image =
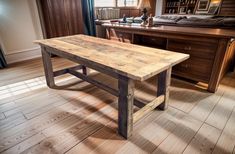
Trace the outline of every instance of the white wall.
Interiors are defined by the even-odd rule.
[[[40,26],[39,19],[37,11],[36,2],[35,0],[0,0],[0,33],[4,50],[5,56],[8,63],[11,63],[28,59],[34,58],[40,56],[40,47],[32,42],[35,40],[42,38],[42,34]]]

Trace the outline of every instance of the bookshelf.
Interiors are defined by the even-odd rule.
[[[164,6],[163,10],[163,14],[194,14],[195,12],[196,7],[198,2],[198,0],[165,0],[164,3],[163,8]]]

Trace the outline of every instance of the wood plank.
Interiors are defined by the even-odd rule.
[[[27,110],[33,110],[35,108],[40,108],[40,106],[51,103],[46,101],[47,100],[52,100],[56,95],[57,94],[53,93],[47,91],[41,92],[37,91],[39,92],[37,93],[25,98],[15,100],[14,103],[13,101],[11,106],[9,103],[5,104],[9,106],[5,109],[4,110],[4,114],[8,117],[15,114],[19,112],[24,112],[25,110],[27,114]]]
[[[119,76],[118,85],[119,92],[118,103],[118,130],[119,134],[126,138],[130,137],[132,135],[133,127],[133,111],[134,95],[134,91],[135,85],[133,80],[121,75]]]
[[[7,150],[1,153],[4,154],[19,154],[31,147],[37,144],[45,138],[45,136],[41,133],[39,133],[22,142],[11,148],[10,148]]]
[[[35,78],[39,77],[37,76],[42,76],[44,73],[42,65],[42,61],[41,58],[36,58],[38,59],[29,60],[22,62],[17,63],[8,65],[8,68],[4,69],[4,71],[1,71],[0,86],[8,85],[14,83],[22,81],[29,80]],[[53,58],[52,59],[54,65],[55,63],[55,65],[54,69],[56,70],[59,68],[74,66],[75,64],[72,62],[61,59],[59,61],[55,60],[59,58],[57,57]],[[16,77],[17,75],[17,79]],[[22,71],[23,70],[25,71]]]
[[[203,124],[202,126],[192,140],[184,151],[184,154],[200,154],[205,153],[203,154],[212,153],[213,150],[216,143],[220,136],[221,132],[222,131],[218,129],[207,124]]]
[[[212,111],[223,95],[224,94],[224,90],[225,89],[219,88],[217,92],[213,94],[202,94],[202,97],[198,96],[197,98],[202,98],[199,101],[189,113],[189,115],[190,115],[197,119],[201,121],[205,121],[208,117]]]
[[[36,107],[32,107],[31,109],[27,109],[27,110],[22,109],[22,111],[27,119],[31,119],[38,116],[51,110],[55,108],[64,104],[69,103],[63,99],[57,100],[56,102],[56,98],[53,102],[49,102],[46,104],[42,106],[41,105]]]
[[[154,111],[147,117],[141,121],[137,122],[134,128],[135,128],[133,133],[136,134],[131,137],[127,143],[126,143],[116,151],[112,151],[112,152],[119,153],[152,153],[168,136],[176,127],[176,123],[172,119],[172,117],[181,117],[181,113],[174,109],[170,107],[167,111],[163,112],[158,111]],[[159,133],[154,133],[157,132]]]
[[[157,84],[158,88],[157,89],[157,97],[161,96],[162,95],[166,96],[164,98],[164,102],[157,107],[158,108],[162,110],[164,110],[168,108],[169,98],[169,88],[171,80],[171,73],[172,69],[171,67],[169,68],[165,71],[163,72],[158,75]]]
[[[32,68],[33,72],[32,71],[28,78],[22,78],[18,80],[12,80],[9,84],[20,82],[25,82],[22,80],[27,79],[27,84],[33,85],[31,87],[44,84],[43,88],[34,90],[14,97],[0,100],[1,105],[13,102],[20,106],[32,103],[36,99],[44,96],[48,98],[58,96],[63,97],[68,103],[51,109],[47,112],[43,113],[32,119],[0,133],[0,150],[10,153],[31,152],[44,138],[40,134],[42,130],[47,137],[53,140],[55,136],[59,135],[80,123],[76,114],[85,116],[96,112],[98,108],[103,107],[100,113],[97,112],[95,116],[89,118],[94,119],[103,113],[109,121],[102,123],[109,126],[104,126],[99,130],[92,134],[87,133],[87,136],[80,142],[73,141],[64,142],[60,137],[60,141],[55,140],[61,147],[65,147],[72,150],[67,153],[79,153],[77,152],[87,153],[151,153],[159,147],[161,148],[158,152],[163,153],[167,153],[169,149],[173,148],[173,153],[178,150],[175,150],[174,143],[181,149],[186,149],[192,146],[192,141],[197,139],[192,138],[189,141],[190,132],[194,132],[195,137],[199,137],[199,140],[203,138],[202,134],[209,135],[215,128],[205,131],[201,130],[204,126],[208,130],[208,124],[204,123],[199,131],[194,130],[190,130],[191,123],[195,123],[196,118],[196,128],[198,121],[205,121],[211,111],[217,108],[217,102],[220,107],[226,109],[222,112],[216,112],[219,113],[230,112],[224,127],[222,134],[215,147],[214,153],[230,153],[234,152],[234,116],[235,109],[230,109],[231,106],[227,102],[234,103],[234,85],[235,87],[234,73],[226,77],[227,80],[219,88],[218,92],[214,95],[199,90],[191,84],[174,79],[172,81],[171,93],[175,95],[170,95],[171,102],[169,108],[165,112],[156,110],[136,123],[133,130],[134,135],[127,140],[125,140],[116,133],[117,126],[116,122],[117,118],[117,103],[112,104],[112,101],[116,101],[116,97],[96,88],[85,82],[78,80],[77,84],[62,90],[52,90],[45,87],[45,79],[39,84],[36,79],[44,79],[41,77],[36,77],[34,80],[28,79],[37,75],[39,68]],[[136,83],[136,92],[137,98],[146,103],[154,98],[156,94],[156,77],[148,81],[141,83]],[[115,88],[117,82],[107,76],[101,75],[91,76]],[[58,78],[60,86],[77,80],[66,75]],[[9,78],[21,76],[24,73],[16,73],[7,70]],[[51,140],[47,139],[50,142],[45,142],[38,150],[39,154],[43,150],[45,146],[51,147]],[[214,137],[213,136],[203,142],[207,145]],[[227,101],[224,103],[218,103],[223,94],[225,94],[222,99]],[[172,138],[173,134],[178,139],[177,143],[174,138],[172,142],[168,137]],[[4,111],[8,108],[11,110],[16,107],[6,105]],[[14,70],[24,70],[19,64]],[[57,68],[60,69],[69,63],[65,62]],[[90,123],[89,129],[97,128]],[[38,61],[32,62],[33,66],[40,62]],[[104,104],[103,100],[107,100],[110,104]],[[21,86],[23,84],[15,84],[13,87]],[[57,58],[57,64],[60,64],[60,58]],[[27,62],[27,65],[31,66],[31,62]],[[6,71],[1,69],[1,73]],[[189,94],[193,95],[190,99]],[[16,117],[11,120],[17,119],[17,115]],[[186,116],[192,118],[184,118]],[[6,87],[1,88],[6,90]],[[179,105],[176,105],[176,100]],[[183,145],[190,145],[188,147]],[[68,146],[66,143],[70,143]]]
[[[180,110],[185,112],[188,113],[201,101],[205,99],[207,96],[208,95],[213,95],[211,94],[205,93],[205,90],[203,90],[197,87],[193,84],[188,83],[185,81],[180,80],[172,78],[172,82],[170,90],[170,98],[169,105]],[[185,90],[186,88],[187,90],[187,91]]]
[[[44,71],[48,87],[52,88],[53,87],[55,86],[54,76],[53,72],[53,68],[51,60],[51,55],[47,50],[45,47],[41,47],[42,57],[44,67]]]
[[[222,130],[225,126],[227,121],[228,121],[229,117],[232,112],[233,108],[235,105],[235,103],[233,99],[230,98],[234,98],[234,96],[226,92],[225,92],[223,96],[218,103],[209,116],[205,122],[217,128]]]
[[[1,134],[0,139],[0,151],[3,151],[13,146],[34,135],[60,121],[72,115],[72,114],[82,110],[83,109],[88,107],[83,104],[78,104],[75,100],[74,102],[70,102],[56,108],[55,109],[35,118],[24,123],[16,126],[16,127],[6,130],[5,132]],[[85,95],[81,95],[79,99],[81,101],[87,97],[91,97],[92,96]]]
[[[93,64],[106,70],[110,70],[111,72],[115,72],[121,75],[129,77],[135,80],[140,80],[142,81],[156,75],[164,70],[189,58],[189,55],[156,49],[150,48],[145,47],[145,49],[151,50],[153,55],[155,56],[151,56],[147,53],[141,52],[142,48],[138,46],[133,45],[129,50],[118,47],[113,46],[114,43],[107,40],[83,35],[74,35],[76,36],[71,36],[52,39],[38,41],[34,41],[42,46],[47,47],[48,52],[53,52],[53,54],[59,55],[65,58],[77,60],[77,62],[82,64],[86,66],[90,64]],[[89,40],[99,41],[103,41],[100,43],[94,43]],[[52,49],[56,49],[56,51],[50,50]],[[121,46],[123,45],[119,44]]]
[[[64,153],[70,149],[74,146],[82,141],[88,136],[94,133],[103,127],[105,127],[103,126],[111,120],[105,116],[106,114],[111,116],[111,117],[115,115],[114,109],[110,106],[105,106],[104,109],[98,110],[101,108],[97,108],[98,112],[94,112],[90,111],[91,115],[86,117],[86,114],[82,113],[82,112],[76,115],[77,117],[78,122],[67,129],[56,134],[45,139],[37,145],[25,151],[25,153],[34,153],[39,151],[41,153],[46,153],[50,152],[55,153]],[[101,113],[104,111],[104,114]],[[50,144],[50,146],[47,145]]]
[[[145,32],[152,33],[156,32],[159,34],[166,33],[166,32],[172,35],[175,34],[181,34],[198,36],[211,37],[225,37],[223,38],[233,37],[235,36],[235,32],[232,30],[220,29],[220,31],[218,32],[213,28],[206,28],[194,27],[190,27],[168,26],[159,26],[151,27],[145,28],[147,27],[133,25],[133,26],[107,23],[106,23],[101,26],[103,26],[109,28],[124,29],[129,32],[133,30],[140,32]]]
[[[69,68],[69,73],[79,78],[92,84],[98,87],[99,88],[100,88],[116,96],[120,95],[118,94],[120,93],[116,90],[110,87],[109,86],[102,83],[98,81],[94,80],[88,76],[85,75],[81,73],[77,72],[73,70],[70,70]]]
[[[1,120],[5,119],[5,115],[2,113],[0,113],[0,120]]]
[[[135,113],[134,112],[133,119],[133,123],[135,123],[139,120],[144,116],[146,116],[146,114],[147,114],[151,111],[153,110],[162,103],[164,102],[165,98],[165,97],[166,96],[162,95],[158,97],[151,102],[146,105]]]
[[[68,73],[68,69],[75,70],[83,69],[83,66],[81,65],[77,65],[79,66],[75,66],[68,68],[64,69],[55,71],[54,73],[53,71],[53,75],[54,77],[62,75]]]
[[[67,154],[71,154],[86,153],[90,153],[91,151],[96,149],[100,145],[104,143],[106,138],[107,139],[108,139],[116,133],[116,130],[111,127],[105,126],[105,127],[101,129],[87,138],[83,141],[68,151]],[[104,154],[106,151],[102,149],[103,150],[96,150],[99,151],[99,152]],[[100,138],[99,138],[95,136],[100,136]],[[118,138],[121,139],[121,137]],[[112,124],[107,124],[110,125]]]
[[[0,134],[2,134],[7,130],[13,128],[18,125],[25,122],[26,120],[27,122],[27,120],[22,113],[18,112],[20,113],[17,113],[2,120],[0,120],[0,132],[1,132]]]
[[[231,114],[229,119],[227,123],[226,124],[225,128],[223,130],[222,134],[219,139],[215,147],[213,152],[214,154],[229,153],[234,153],[234,151],[233,151],[235,147],[235,134],[234,136],[235,130],[235,109],[234,107],[232,114]]]
[[[157,154],[160,153],[182,153],[187,146],[189,142],[193,139],[194,135],[195,135],[202,125],[203,123],[184,113],[182,113],[180,118],[176,119],[176,121],[175,121],[177,126],[176,127],[173,131],[157,148],[153,153]],[[173,120],[173,117],[172,118]]]
[[[94,98],[84,99],[84,102],[89,100],[90,102],[88,107],[87,110],[80,112],[75,113],[74,115],[67,118],[57,123],[57,124],[45,129],[45,130],[42,131],[47,137],[56,135],[56,134],[66,130],[72,127],[73,127],[83,120],[92,116],[106,113],[105,109],[110,108],[111,104],[114,98],[114,97],[110,95],[110,96],[105,95],[105,93],[101,91],[102,92],[96,93],[99,94],[99,97],[103,97],[105,99],[100,100],[96,98]],[[110,106],[106,107],[104,106],[106,105],[110,105]],[[95,112],[95,114],[92,113]],[[107,115],[106,118],[108,118]],[[104,109],[102,109],[103,107]]]
[[[4,112],[17,107],[17,105],[15,104],[16,103],[12,101],[1,105],[0,106],[0,112]]]
[[[228,41],[230,40],[226,39],[220,39],[218,44],[218,48],[216,52],[217,54],[215,55],[215,59],[213,65],[212,71],[209,83],[208,84],[208,91],[211,92],[215,92],[217,90],[219,83],[219,82],[222,78],[224,75],[222,71],[223,71],[222,69],[218,69],[218,68],[222,68],[226,66],[224,65],[225,61],[220,59],[224,59],[226,55],[227,45],[228,47]]]
[[[87,143],[90,143],[89,141],[93,140],[93,138],[97,138],[97,136],[99,136],[98,143],[94,144],[94,148],[86,149],[85,152],[90,153],[100,153],[98,152],[107,153],[152,153],[168,136],[171,132],[173,132],[177,124],[178,119],[182,118],[183,115],[182,112],[170,107],[169,108],[166,112],[156,111],[151,114],[147,117],[143,119],[143,120],[136,123],[134,131],[134,135],[129,138],[129,140],[125,140],[121,138],[115,132],[116,127],[112,127],[112,130],[108,138],[104,138],[101,133],[102,129],[101,131],[94,134],[94,136],[89,136],[91,137],[87,138]],[[82,148],[82,142],[80,147],[78,143],[76,148],[71,150],[71,153],[82,151],[81,146]],[[155,133],[155,132],[159,132],[160,133]]]

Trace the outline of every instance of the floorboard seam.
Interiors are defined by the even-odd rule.
[[[216,146],[217,145],[219,140],[222,135],[227,124],[233,113],[233,111],[235,108],[234,106],[233,108],[229,116],[229,117],[226,122],[222,130],[221,131],[220,135],[215,144],[213,148],[213,153]],[[218,128],[217,127],[217,129],[218,129]],[[235,146],[234,145],[234,147],[235,147]]]
[[[195,133],[194,135],[190,140],[187,145],[182,152],[183,154],[184,152],[190,144],[195,137],[198,133],[202,127],[205,123],[206,122],[202,122],[202,123],[200,127]]]

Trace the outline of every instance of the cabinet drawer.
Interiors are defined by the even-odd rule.
[[[158,37],[149,36],[137,35],[135,33],[134,38],[134,42],[132,43],[137,44],[149,47],[157,48],[162,49],[166,49],[167,38],[166,40],[166,38]]]
[[[183,77],[194,80],[204,82],[208,82],[210,79],[211,74],[212,70],[213,62],[212,60],[199,58],[191,57],[191,58],[177,65],[173,68],[173,73],[182,77]]]
[[[114,40],[126,43],[132,43],[132,34],[130,33],[126,33],[122,32],[112,29],[110,29],[109,34],[110,40]]]
[[[217,43],[202,42],[198,41],[184,40],[174,40],[170,39],[169,41],[168,39],[168,50],[170,50],[178,52],[190,54],[191,57],[195,57],[209,59],[214,59],[217,48]],[[216,39],[215,42],[217,41]]]

